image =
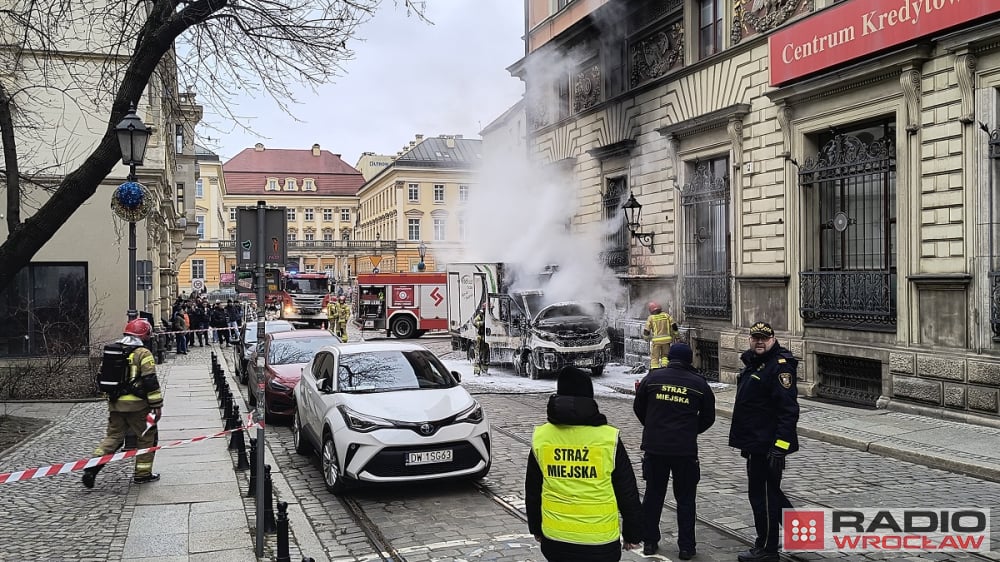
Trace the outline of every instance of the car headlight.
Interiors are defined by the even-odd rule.
[[[474,401],[471,406],[457,415],[455,421],[457,423],[469,423],[476,424],[481,423],[484,419],[484,413],[482,407],[478,402]]]
[[[392,423],[385,419],[360,413],[342,405],[337,407],[344,420],[347,427],[355,431],[362,432],[369,432],[377,429],[390,428],[395,427]]]
[[[269,388],[276,391],[283,392],[288,392],[292,390],[292,388],[281,383],[275,380],[271,380],[268,384]]]

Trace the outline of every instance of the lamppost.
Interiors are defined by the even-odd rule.
[[[380,273],[379,265],[381,260],[381,236],[380,232],[377,232],[376,235],[374,247],[374,254],[376,257],[373,261],[374,265],[373,269],[373,273]]]
[[[118,217],[128,222],[129,226],[128,236],[129,266],[129,307],[127,315],[130,320],[138,317],[136,306],[136,223],[146,217],[151,210],[152,200],[146,187],[138,183],[135,171],[136,166],[142,165],[149,137],[151,132],[137,115],[134,102],[124,118],[115,128],[121,151],[123,164],[130,166],[126,182],[117,187],[113,194],[111,204],[112,209]]]
[[[420,260],[417,267],[418,271],[421,272],[425,271],[426,266],[424,262],[427,251],[427,246],[422,240],[418,247],[418,253]]]
[[[626,225],[633,238],[638,238],[640,245],[649,248],[651,252],[655,252],[653,240],[654,233],[650,232],[642,232],[638,231],[640,226],[642,205],[635,199],[634,195],[630,191],[630,196],[628,200],[622,207],[626,215]]]

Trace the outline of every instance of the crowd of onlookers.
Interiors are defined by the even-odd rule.
[[[238,329],[245,316],[256,317],[256,303],[243,303],[233,300],[209,302],[204,296],[195,294],[190,297],[182,295],[173,304],[170,318],[164,321],[165,328],[173,333],[177,354],[187,354],[188,348],[195,345],[204,346],[214,342],[228,347],[234,338],[238,336]]]

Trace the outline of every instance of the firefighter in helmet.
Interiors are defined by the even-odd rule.
[[[336,297],[331,293],[328,298],[327,311],[327,319],[328,317],[327,329],[336,336],[339,316],[339,306]]]
[[[351,308],[346,299],[346,296],[342,295],[338,297],[338,304],[336,305],[338,310],[337,317],[337,326],[335,335],[339,337],[341,341],[346,343],[348,340],[348,336],[347,325],[351,315]]]
[[[486,326],[485,317],[487,305],[483,303],[473,320],[473,324],[476,329],[476,334],[474,374],[479,375],[484,375],[488,374],[489,360],[489,349],[485,339],[486,333]]]
[[[652,300],[648,305],[649,315],[642,332],[643,338],[650,343],[650,369],[658,368],[665,365],[668,349],[675,338],[678,327],[670,315],[664,312],[660,304]]]
[[[157,425],[147,426],[147,415],[151,413],[155,422],[159,420],[163,403],[162,395],[156,374],[155,359],[148,347],[153,329],[147,320],[139,318],[129,321],[126,325],[120,342],[127,347],[128,383],[127,392],[108,402],[109,413],[106,436],[93,451],[96,456],[112,454],[122,446],[126,432],[130,431],[137,436],[136,445],[139,449],[155,447],[158,438]],[[154,451],[136,455],[133,482],[140,484],[158,481],[160,475],[152,472]],[[103,468],[103,464],[84,469],[82,481],[85,487],[93,489],[98,472]]]

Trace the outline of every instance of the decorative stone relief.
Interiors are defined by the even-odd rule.
[[[793,116],[793,112],[792,107],[786,104],[783,104],[778,107],[776,116],[782,136],[783,150],[780,154],[783,158],[788,158],[791,156],[792,144],[792,138],[791,123]]]
[[[634,87],[642,83],[662,76],[679,63],[683,63],[684,47],[684,30],[681,22],[676,22],[667,29],[656,32],[631,44],[629,48],[629,54],[631,63],[630,80],[630,87]]]
[[[602,100],[602,77],[600,65],[596,63],[592,63],[587,65],[575,74],[573,81],[573,113],[583,111],[596,105]]]
[[[743,159],[743,123],[741,117],[733,117],[728,123],[727,129],[732,145],[732,150],[733,156],[732,167],[739,169],[742,167]]]
[[[920,127],[920,107],[919,103],[921,74],[918,70],[912,68],[902,71],[900,77],[900,82],[906,103],[907,111],[907,123],[906,130],[911,134],[915,133]]]
[[[668,135],[666,138],[668,149],[668,157],[672,163],[671,175],[667,178],[672,180],[676,186],[677,178],[677,174],[681,164],[679,157],[680,145],[680,139],[675,135]]]
[[[772,30],[779,26],[795,15],[806,12],[812,11],[812,0],[735,0],[733,6],[733,24],[731,34],[731,39],[734,44],[739,43],[742,38]]]
[[[975,119],[974,79],[977,66],[977,60],[974,54],[968,53],[959,53],[955,59],[955,69],[961,97],[961,113],[958,121],[966,124],[973,123]]]

